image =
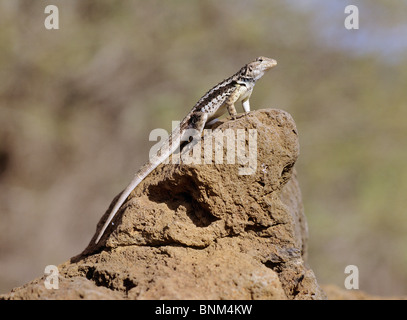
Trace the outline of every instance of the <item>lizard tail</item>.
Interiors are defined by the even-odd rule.
[[[95,242],[97,244],[100,240],[113,218],[132,191],[142,180],[136,175],[135,177],[126,189],[122,192],[120,197],[116,203],[105,223],[99,233],[97,238]]]
[[[157,154],[138,171],[133,179],[120,196],[107,219],[99,233],[95,241],[95,245],[99,242],[107,228],[120,208],[134,189],[141,183],[146,176],[158,166],[176,150],[179,146],[179,141],[181,134],[175,131],[170,136],[167,140],[159,150],[160,154],[159,157]]]

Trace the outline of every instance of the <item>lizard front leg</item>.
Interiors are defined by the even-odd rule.
[[[243,95],[242,96],[242,106],[246,114],[250,112],[250,104],[249,100],[251,96],[253,89],[253,87],[250,88],[252,89],[247,89],[245,94]]]
[[[234,120],[238,118],[236,109],[234,103],[247,92],[247,88],[244,86],[238,84],[235,89],[226,100],[225,103],[227,109],[233,121]]]
[[[245,113],[249,113],[250,112],[250,108],[249,97],[247,98],[246,99],[242,101],[242,106],[245,112]]]

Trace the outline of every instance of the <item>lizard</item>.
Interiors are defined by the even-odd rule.
[[[269,69],[277,65],[276,60],[265,57],[258,57],[257,59],[245,65],[236,73],[218,84],[211,89],[203,96],[199,100],[162,145],[150,158],[148,162],[139,169],[130,183],[121,194],[104,224],[97,237],[95,243],[98,243],[116,214],[133,190],[158,166],[180,147],[182,141],[189,142],[185,148],[189,150],[192,146],[192,142],[200,138],[205,125],[209,125],[218,117],[222,115],[227,111],[233,120],[237,118],[237,112],[235,106],[235,102],[242,102],[242,106],[246,115],[250,110],[250,106],[249,99],[256,83],[265,73]],[[191,142],[190,135],[188,129],[193,129],[194,135]]]

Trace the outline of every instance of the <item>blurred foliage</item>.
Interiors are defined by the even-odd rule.
[[[179,120],[211,86],[235,72],[245,63],[260,55],[276,58],[279,65],[258,83],[252,97],[252,108],[283,108],[293,115],[300,133],[301,155],[297,165],[310,232],[310,264],[321,283],[333,283],[343,286],[345,265],[356,264],[360,271],[360,288],[374,294],[393,295],[407,293],[407,219],[406,215],[407,173],[406,120],[407,55],[401,32],[396,55],[386,43],[406,26],[406,4],[399,1],[352,1],[360,7],[361,30],[345,30],[344,25],[344,1],[302,1],[300,7],[297,1],[190,1],[72,0],[66,1],[0,0],[0,271],[0,292],[5,292],[41,274],[46,264],[57,264],[80,252],[91,238],[97,222],[113,198],[128,182],[134,172],[147,158],[149,149],[154,143],[148,141],[148,133],[157,126],[170,130],[172,120]],[[44,9],[47,4],[57,4],[60,15],[60,30],[44,29]]]

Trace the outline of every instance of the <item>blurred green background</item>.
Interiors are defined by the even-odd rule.
[[[171,129],[171,121],[181,119],[210,87],[234,73],[244,64],[261,55],[275,58],[279,64],[258,83],[251,99],[252,109],[277,108],[287,110],[295,119],[300,137],[301,153],[297,166],[310,233],[309,260],[320,284],[335,284],[343,288],[345,266],[352,264],[359,267],[361,289],[369,293],[383,295],[407,295],[407,124],[407,3],[403,1],[267,0],[250,1],[236,0],[212,1],[12,0],[0,0],[0,294],[43,274],[46,265],[60,263],[81,252],[95,232],[96,224],[112,200],[127,184],[135,171],[147,160],[150,147],[156,142],[148,142],[148,133],[155,128]],[[59,7],[60,30],[46,30],[44,9],[48,3]],[[349,4],[358,5],[360,18],[358,30],[346,30],[344,7]]]

